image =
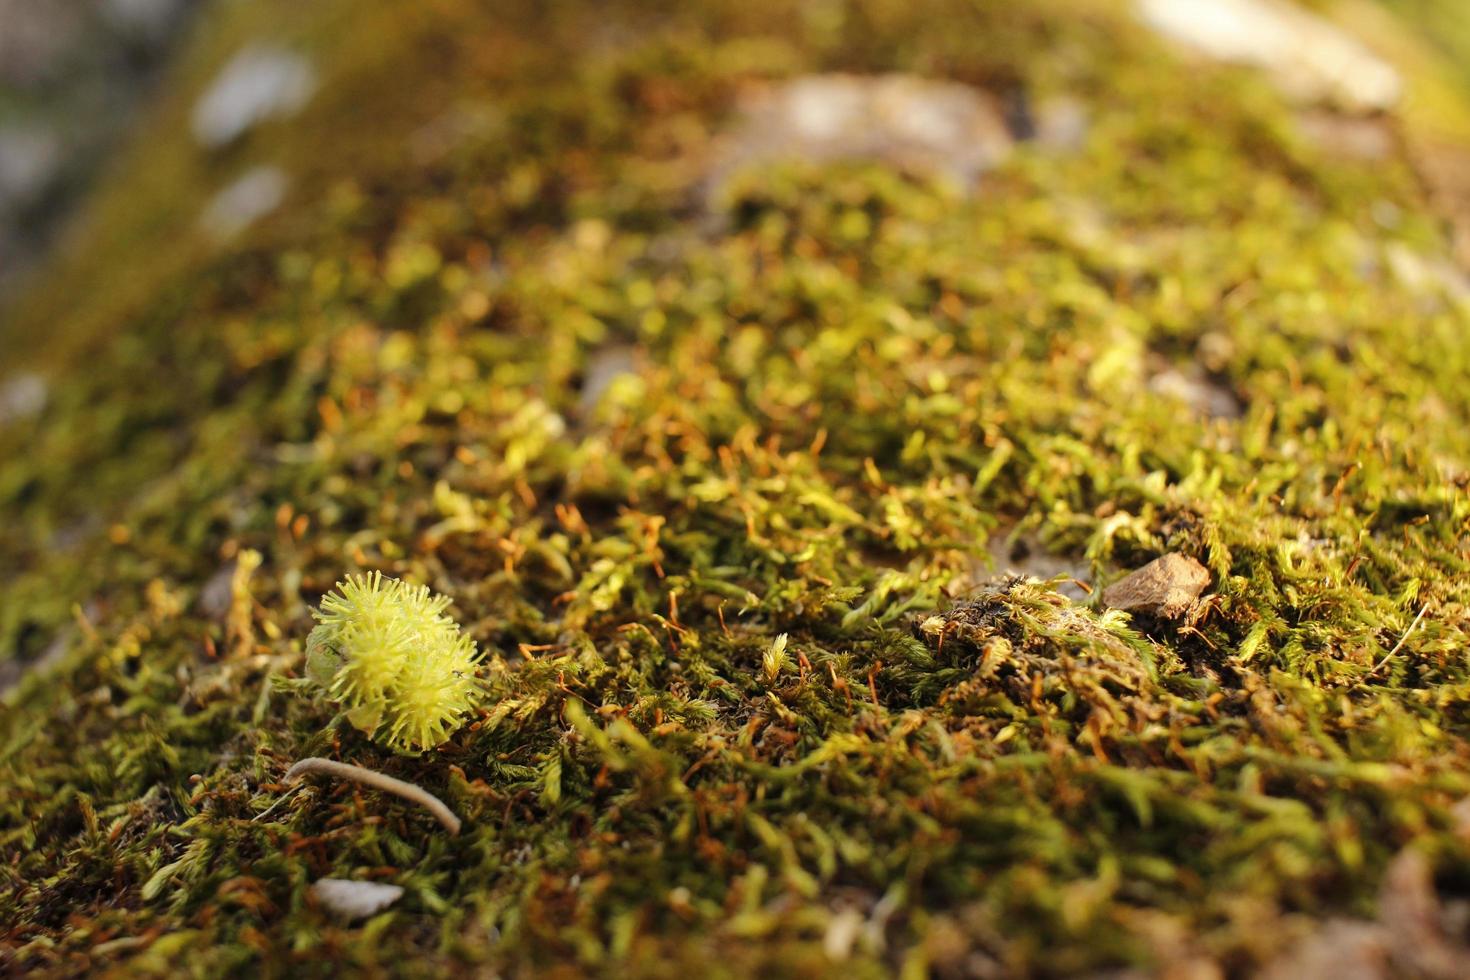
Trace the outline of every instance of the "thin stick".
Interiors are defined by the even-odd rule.
[[[297,786],[293,786],[286,791],[264,810],[252,818],[252,822],[257,822],[263,820],[291,797],[301,787]]]
[[[1371,677],[1387,664],[1398,652],[1403,646],[1407,639],[1417,627],[1427,611],[1427,604],[1425,604],[1410,625],[1401,636],[1396,644],[1385,656],[1366,676]]]
[[[422,806],[429,810],[451,835],[458,835],[462,822],[442,801],[418,786],[366,768],[318,757],[309,757],[299,761],[290,768],[284,777],[286,782],[292,782],[312,773],[317,773],[350,780],[393,794]]]

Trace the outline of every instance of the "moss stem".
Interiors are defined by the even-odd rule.
[[[1400,650],[1408,638],[1418,626],[1427,611],[1427,603],[1421,609],[1410,625],[1400,637],[1396,644],[1374,668],[1367,674],[1368,678],[1376,675]]]

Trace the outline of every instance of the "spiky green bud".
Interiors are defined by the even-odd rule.
[[[483,693],[476,677],[476,645],[445,612],[451,600],[428,590],[373,572],[365,576],[350,575],[326,596],[314,614],[320,623],[308,637],[306,675],[332,700],[344,706],[351,723],[383,744],[399,751],[422,751],[442,743],[460,727]]]

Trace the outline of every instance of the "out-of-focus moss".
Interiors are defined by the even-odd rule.
[[[284,4],[224,5],[205,26],[150,134],[97,205],[96,236],[12,322],[55,316],[64,340],[36,358],[51,380],[46,411],[0,428],[0,652],[28,660],[55,643],[61,666],[20,682],[0,715],[0,907],[8,967],[295,975],[320,962],[367,971],[828,972],[1050,973],[1211,960],[1244,972],[1329,916],[1371,916],[1385,866],[1405,846],[1423,850],[1449,890],[1470,873],[1461,802],[1467,794],[1468,311],[1441,268],[1447,233],[1409,159],[1356,163],[1304,139],[1281,101],[1253,74],[1183,63],[1110,3],[550,5],[317,3],[289,40],[316,59],[322,88],[307,110],[210,159],[179,128],[212,66],[269,26]],[[1085,144],[1068,153],[1024,145],[974,191],[872,164],[763,164],[707,195],[712,142],[751,83],[813,71],[903,71],[962,79],[1005,99],[1071,97],[1091,120]],[[449,595],[481,650],[491,697],[478,721],[420,759],[386,753],[298,690],[311,608],[344,570],[380,570]],[[995,541],[1042,549],[1089,569],[1095,587],[1168,551],[1198,559],[1213,582],[1180,619],[1131,618],[1038,581],[995,576]],[[294,181],[286,210],[214,253],[191,230],[211,187],[252,161],[280,164]],[[302,755],[335,755],[425,785],[466,820],[456,839],[392,798],[322,785],[281,800],[285,768]],[[321,876],[392,881],[404,899],[361,926],[338,924],[307,899]]]

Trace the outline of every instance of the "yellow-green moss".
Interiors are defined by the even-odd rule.
[[[60,669],[21,682],[0,717],[0,911],[8,967],[286,976],[338,968],[388,972],[812,973],[995,969],[1017,976],[1209,959],[1243,973],[1330,916],[1371,916],[1386,865],[1405,846],[1423,850],[1448,893],[1470,879],[1470,850],[1455,805],[1467,795],[1469,314],[1448,283],[1414,275],[1447,255],[1446,233],[1408,159],[1355,163],[1308,141],[1261,78],[1180,61],[1108,2],[591,5],[441,3],[319,3],[298,41],[322,61],[320,101],[239,154],[274,153],[297,181],[286,211],[217,255],[138,227],[156,204],[193,221],[204,191],[170,191],[130,164],[102,194],[107,246],[63,270],[21,318],[56,310],[67,349],[50,355],[51,401],[41,417],[0,428],[0,652],[26,659],[59,642]],[[870,164],[774,164],[738,176],[705,214],[710,145],[746,86],[776,75],[910,71],[1082,102],[1092,123],[1084,147],[1062,154],[1024,145],[975,192]],[[485,659],[482,715],[426,756],[394,755],[299,691],[312,610],[346,568],[400,575],[450,597]],[[1079,566],[1095,587],[1170,550],[1198,559],[1213,578],[1204,600],[1180,620],[1134,619],[997,572],[990,549],[1039,548]],[[224,5],[156,122],[158,175],[211,168],[174,130],[216,61],[284,4]],[[281,800],[285,769],[303,755],[334,755],[426,786],[466,820],[450,840],[391,797],[331,787]],[[324,875],[396,882],[404,899],[364,925],[339,924],[308,901],[308,885]],[[149,263],[160,263],[127,300],[75,295]],[[1213,418],[1157,379],[1171,373],[1223,397]]]

